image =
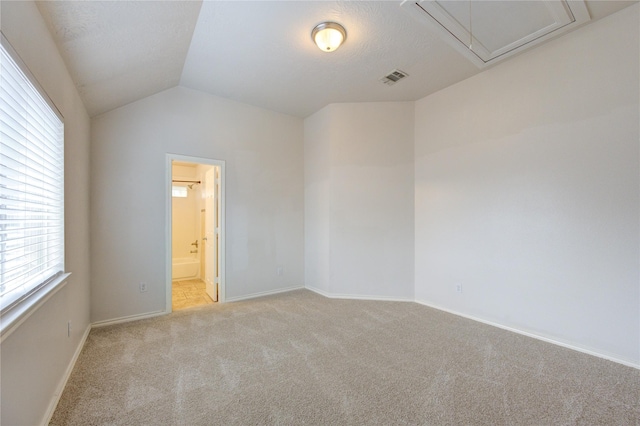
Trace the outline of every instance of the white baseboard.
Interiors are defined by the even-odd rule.
[[[44,418],[43,425],[48,425],[50,422],[64,390],[72,372],[74,367],[85,344],[92,327],[89,323],[80,341],[68,366],[62,379],[57,387],[56,391],[52,397]]]
[[[504,325],[470,315],[465,314],[416,299],[415,302],[419,304],[445,312],[468,319],[482,323],[502,329],[553,344],[580,352],[601,358],[627,366],[640,369],[640,364],[627,360],[621,359],[611,355],[601,353],[592,349],[581,347],[571,343],[565,342],[544,336],[535,333]]]
[[[100,321],[92,323],[92,328],[97,328],[133,321],[150,318],[168,314],[164,311],[155,311],[147,313],[134,315],[123,317],[107,320]]]
[[[363,295],[345,294],[336,294],[327,292],[311,286],[306,286],[305,288],[316,293],[328,298],[337,299],[363,300],[380,301],[386,301],[409,302],[414,302],[414,298],[401,298],[386,296]]]
[[[225,303],[231,302],[235,302],[245,300],[266,296],[297,290],[304,289],[304,286],[298,286],[294,287],[290,287],[281,289],[271,290],[244,295],[225,299]]]

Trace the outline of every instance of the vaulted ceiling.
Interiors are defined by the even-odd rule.
[[[94,116],[169,88],[180,85],[245,103],[305,118],[330,102],[409,101],[419,99],[482,71],[436,32],[428,30],[397,1],[120,1],[41,1],[38,6],[51,31],[90,115]],[[347,29],[347,42],[334,53],[321,52],[312,42],[310,32],[317,23],[328,20],[340,22]],[[590,1],[585,2],[592,22],[638,1]],[[384,85],[379,79],[394,69],[405,71],[410,76],[392,86]],[[512,6],[521,0],[505,0],[492,5]],[[471,0],[474,7],[481,8],[483,0]],[[484,23],[476,20],[473,25],[479,27]]]

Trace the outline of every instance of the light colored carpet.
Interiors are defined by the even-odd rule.
[[[466,424],[540,425],[575,424],[640,425],[640,371],[412,303],[328,299],[303,289],[280,295],[177,312],[167,316],[92,330],[51,421],[52,425],[292,425],[405,424],[454,425]]]

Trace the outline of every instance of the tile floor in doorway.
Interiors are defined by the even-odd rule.
[[[173,281],[172,286],[172,307],[173,311],[182,309],[216,303],[206,294],[205,287],[205,283],[199,279],[192,279],[194,280]]]

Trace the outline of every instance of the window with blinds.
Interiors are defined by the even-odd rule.
[[[64,135],[62,118],[55,107],[21,63],[3,36],[0,63],[0,272],[0,311],[4,311],[19,303],[64,272]]]
[[[173,185],[172,188],[172,197],[177,198],[186,198],[188,195],[186,186],[181,186]]]

